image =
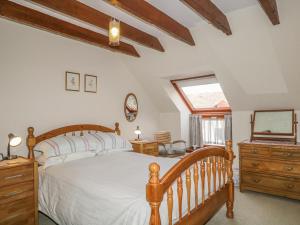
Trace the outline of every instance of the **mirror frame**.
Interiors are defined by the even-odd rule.
[[[272,135],[289,136],[294,136],[295,132],[294,126],[293,126],[295,122],[295,114],[293,109],[291,110],[258,110],[254,111],[254,116],[253,120],[254,124],[253,129],[253,134],[256,135]],[[290,133],[280,133],[264,132],[255,132],[255,130],[256,114],[262,112],[292,112],[292,132]]]
[[[279,141],[287,141],[297,143],[297,126],[298,122],[297,121],[297,117],[294,109],[280,109],[278,110],[255,110],[253,115],[251,115],[251,140],[249,141],[260,140]],[[258,112],[292,112],[292,129],[291,133],[282,133],[262,132],[256,132],[254,131],[255,125],[255,121],[256,113],[260,113]],[[255,135],[259,135],[258,137]]]
[[[127,93],[124,103],[124,111],[125,117],[128,122],[132,122],[137,118],[139,110],[139,106],[137,98],[135,94],[133,93],[129,93],[128,95]],[[126,108],[126,104],[128,99],[131,95],[134,96],[135,100],[136,98],[137,107],[137,111],[136,116],[133,120],[129,120],[127,117]]]

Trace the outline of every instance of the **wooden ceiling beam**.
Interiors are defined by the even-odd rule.
[[[153,25],[163,30],[168,33],[175,38],[188,44],[194,46],[195,43],[191,34],[189,30],[178,22],[173,19],[166,14],[156,8],[146,1],[144,0],[104,0],[107,2],[116,7],[126,11]]]
[[[132,56],[139,57],[139,54],[133,46],[123,42],[120,43],[120,46],[116,47],[110,47],[108,37],[104,35],[98,33],[81,27],[64,21],[42,13],[37,11],[23,6],[6,0],[0,0],[0,17],[6,18],[13,21],[32,26],[32,27],[39,28],[46,31],[64,36],[70,38],[78,40],[111,50],[127,54]]]
[[[273,25],[277,25],[281,23],[280,22],[278,10],[276,0],[259,0],[259,2],[261,6],[271,21]]]
[[[44,6],[72,17],[88,23],[106,30],[110,29],[109,28],[109,23],[112,17],[101,12],[80,2],[76,0],[31,0],[31,1]],[[121,35],[138,43],[147,47],[149,47],[159,51],[164,52],[164,50],[161,44],[157,38],[140,30],[125,23],[121,22],[120,26],[121,28]]]
[[[211,23],[217,28],[224,32],[225,34],[230,35],[232,34],[230,26],[226,16],[225,15],[216,5],[209,0],[180,0],[183,2],[191,8],[197,13],[202,16]]]

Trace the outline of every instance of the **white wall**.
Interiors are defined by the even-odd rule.
[[[160,113],[160,118],[159,129],[161,130],[170,131],[173,133],[171,134],[173,140],[178,140],[181,136],[181,127],[179,122],[178,124],[178,120],[180,123],[181,118],[180,117],[180,113],[178,112],[172,112],[168,113]]]
[[[300,1],[290,0],[277,0],[281,23],[277,27],[272,25],[259,4],[232,12],[227,14],[233,32],[233,36],[227,36],[206,22],[200,23],[191,30],[197,46],[189,46],[167,35],[161,36],[160,40],[167,52],[162,53],[141,46],[137,46],[142,58],[123,56],[94,47],[9,22],[0,19],[0,82],[1,115],[0,145],[5,149],[6,134],[11,131],[25,135],[25,128],[30,125],[35,125],[42,131],[69,123],[98,121],[111,126],[115,120],[120,121],[122,128],[126,130],[126,135],[130,136],[136,125],[140,125],[149,138],[155,129],[169,129],[175,137],[188,138],[188,112],[178,104],[178,97],[166,85],[166,81],[169,77],[197,75],[215,73],[223,88],[233,110],[233,127],[234,143],[250,137],[249,113],[256,109],[271,108],[291,108],[300,109],[300,88],[299,41],[300,37],[299,14]],[[83,93],[70,93],[64,91],[64,74],[66,70],[99,75],[100,90],[97,95]],[[123,98],[131,90],[138,94],[141,112],[137,121],[131,124],[127,123],[123,116]],[[13,100],[22,99],[21,103],[13,104]],[[112,63],[117,58],[116,65]],[[38,108],[35,102],[40,102]],[[53,105],[60,110],[53,109]],[[12,98],[10,102],[5,99]],[[159,112],[163,113],[160,117]]]
[[[143,136],[152,136],[153,131],[157,130],[159,118],[159,113],[156,107],[135,78],[127,69],[120,59],[118,54],[92,46],[12,22],[0,18],[0,100],[1,108],[0,125],[0,152],[6,152],[7,134],[11,132],[23,137],[23,144],[18,149],[25,149],[26,128],[34,125],[37,134],[62,126],[79,123],[87,123],[100,124],[110,127],[114,127],[114,123],[118,121],[123,135],[133,139],[135,126],[139,125],[143,132]],[[127,122],[123,113],[123,107],[125,96],[130,92],[136,93],[139,104],[139,112],[137,120],[132,123]],[[65,71],[72,71],[81,73],[81,92],[71,92],[65,91]],[[97,94],[83,92],[83,77],[84,73],[97,75],[99,88]]]
[[[166,50],[164,53],[155,52],[141,47],[141,59],[123,58],[130,70],[139,79],[155,101],[159,102],[158,106],[161,112],[182,112],[181,108],[174,104],[174,97],[172,92],[167,92],[168,98],[164,91],[165,87],[159,80],[171,77],[191,76],[215,73],[233,110],[233,131],[235,143],[250,137],[249,115],[253,110],[260,109],[293,108],[299,111],[300,107],[299,97],[300,93],[300,70],[299,57],[300,47],[299,43],[300,37],[299,15],[300,1],[290,0],[277,0],[281,24],[274,27],[259,4],[231,12],[226,15],[230,23],[233,35],[227,36],[207,22],[202,22],[191,29],[197,46],[189,46],[167,35],[162,37],[161,40]],[[184,122],[175,120],[169,122],[171,130],[175,127],[174,123],[182,124]]]

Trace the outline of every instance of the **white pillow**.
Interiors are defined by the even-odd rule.
[[[124,138],[113,133],[107,132],[98,132],[92,134],[86,133],[82,136],[59,136],[45,140],[36,145],[34,149],[37,154],[36,158],[39,164],[43,165],[49,160],[48,164],[55,163],[59,161],[64,159],[62,156],[74,153],[93,151],[96,151],[96,153],[105,152],[105,153],[113,151],[127,151],[132,149],[132,146],[128,140]],[[60,157],[59,160],[53,157]]]
[[[96,152],[94,151],[89,151],[85,152],[82,152],[74,153],[66,155],[65,154],[64,163],[66,163],[67,162],[76,160],[86,158],[90,158],[96,156]]]
[[[39,162],[43,164],[47,159],[53,157],[60,156],[73,153],[82,152],[92,151],[96,150],[96,144],[94,138],[91,137],[87,135],[83,136],[59,136],[45,140],[37,144],[34,148],[35,152],[41,152],[40,156],[36,157]]]
[[[87,135],[91,137],[87,138],[90,140],[93,138],[95,142],[92,144],[91,145],[95,148],[98,153],[104,151],[116,149],[120,150],[124,149],[125,150],[132,149],[132,146],[130,142],[125,138],[118,135],[114,133],[106,132],[98,132],[93,134],[89,134]]]
[[[96,152],[90,151],[86,151],[88,152],[80,152],[74,153],[58,156],[48,158],[44,163],[43,166],[44,169],[51,166],[68,162],[85,158],[90,158],[96,156]]]
[[[132,148],[122,148],[120,149],[108,149],[95,153],[98,155],[96,156],[101,156],[113,153],[120,152],[128,152],[132,151]]]

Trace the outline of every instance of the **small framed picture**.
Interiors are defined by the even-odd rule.
[[[85,92],[97,93],[97,76],[91,75],[86,74],[85,77]]]
[[[80,73],[68,72],[66,72],[65,79],[65,90],[70,91],[80,91]]]

